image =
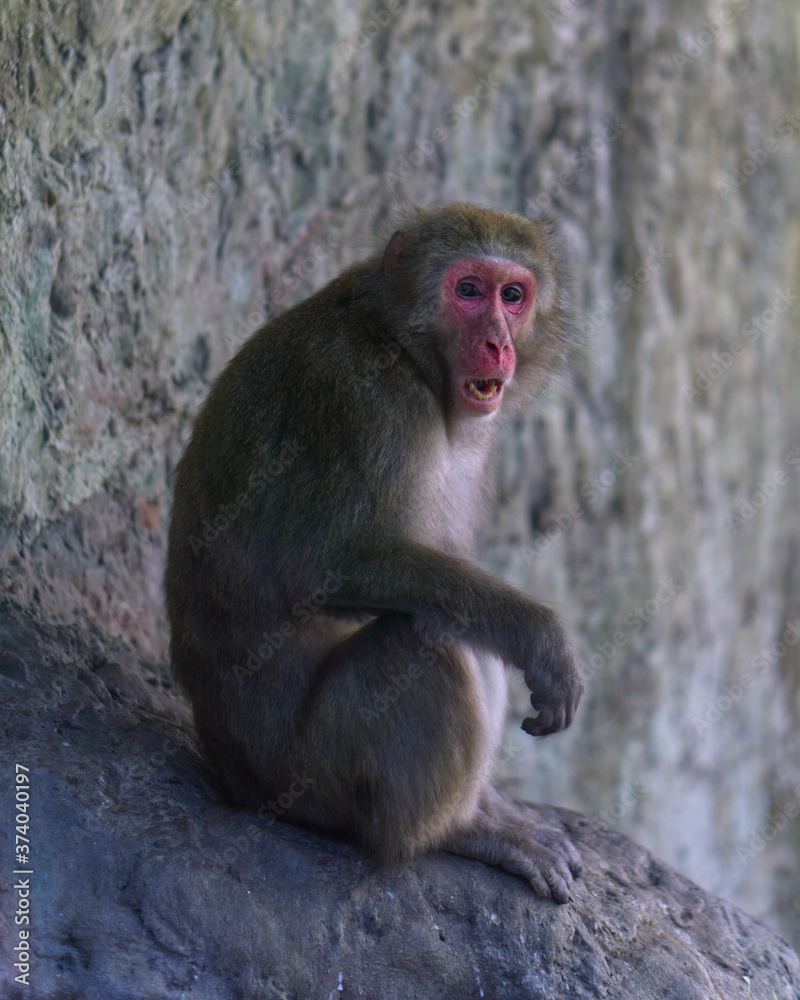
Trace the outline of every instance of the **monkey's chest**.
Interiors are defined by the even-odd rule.
[[[485,454],[483,449],[467,446],[453,447],[441,442],[429,460],[422,464],[415,479],[410,506],[410,534],[419,542],[456,555],[467,556],[473,553],[475,535],[481,511],[484,486]]]

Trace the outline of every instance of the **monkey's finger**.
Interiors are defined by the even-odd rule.
[[[530,700],[534,714],[531,718],[534,718],[537,724],[537,728],[540,733],[551,725],[553,720],[553,709],[549,706],[548,702],[536,695],[532,694]],[[537,701],[541,702],[544,701],[544,704],[537,704]]]
[[[522,728],[531,735],[538,736],[545,736],[563,730],[565,726],[565,712],[563,708],[556,710],[549,708],[540,708],[536,717],[525,719],[522,724]],[[532,695],[531,700],[533,705],[533,699],[536,695]]]
[[[534,719],[530,718],[524,719],[521,728],[530,735],[540,737],[552,734],[563,728],[558,722],[553,722],[548,715],[544,721],[541,716]]]
[[[541,723],[539,717],[534,718],[532,717],[528,717],[523,720],[521,724],[521,729],[531,736],[537,736],[542,735],[541,728]]]
[[[547,730],[548,734],[558,732],[568,728],[571,721],[568,716],[568,704],[562,701],[557,703],[558,707],[550,710],[549,712],[551,719]]]

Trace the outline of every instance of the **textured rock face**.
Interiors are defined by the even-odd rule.
[[[800,342],[797,337],[800,246],[798,51],[795,0],[712,5],[625,0],[612,6],[571,2],[439,4],[250,2],[5,0],[0,13],[0,587],[42,614],[73,618],[87,615],[155,658],[165,654],[161,574],[172,470],[208,383],[248,332],[361,254],[388,202],[401,195],[425,204],[457,197],[533,213],[552,207],[562,219],[587,341],[572,395],[512,429],[494,471],[501,502],[483,540],[482,561],[562,611],[586,666],[587,695],[572,731],[543,745],[524,740],[510,724],[504,780],[519,797],[551,800],[606,817],[704,884],[743,905],[800,942],[800,820],[794,814],[800,755],[800,662],[789,626],[799,619],[797,448],[800,443]]]
[[[393,869],[381,868],[350,847],[228,806],[214,793],[213,778],[196,750],[186,708],[157,667],[74,627],[40,627],[0,602],[0,692],[5,710],[0,735],[3,802],[11,808],[14,766],[28,769],[30,864],[18,865],[8,824],[0,841],[0,997],[92,1000],[197,997],[211,1000],[344,997],[421,998],[646,998],[795,1000],[800,990],[800,960],[776,933],[685,879],[629,839],[571,810],[531,806],[531,817],[568,830],[582,852],[585,869],[567,906],[538,898],[518,879],[477,862],[442,854]],[[29,986],[15,988],[19,927],[30,929]],[[30,925],[14,925],[20,884],[28,889]]]

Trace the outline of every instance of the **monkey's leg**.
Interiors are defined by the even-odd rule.
[[[303,772],[316,780],[315,793],[298,800],[292,819],[352,837],[380,857],[390,861],[409,856],[440,841],[476,809],[490,738],[480,700],[480,681],[457,646],[435,650],[423,644],[414,631],[411,616],[392,612],[379,616],[336,645],[317,666],[304,705],[297,717],[298,748]]]
[[[472,652],[451,642],[448,646],[421,645],[409,615],[390,613],[379,617],[337,646],[320,665],[312,687],[313,695],[303,714],[303,766],[308,774],[320,773],[316,797],[298,800],[308,811],[300,821],[349,834],[388,861],[437,847],[499,866],[525,879],[540,894],[566,903],[573,876],[581,870],[578,855],[571,843],[557,831],[538,829],[526,822],[520,810],[487,785],[502,722],[502,706],[485,703],[493,698],[492,670],[484,673]]]

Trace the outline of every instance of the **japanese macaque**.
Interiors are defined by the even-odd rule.
[[[470,563],[486,482],[486,468],[501,417],[527,404],[561,365],[571,343],[565,264],[551,225],[504,212],[459,203],[407,213],[381,251],[259,329],[240,349],[213,385],[176,473],[166,581],[174,674],[191,699],[198,731],[234,800],[307,827],[351,839],[389,863],[437,848],[500,866],[562,904],[581,869],[577,852],[561,830],[533,826],[524,811],[489,785],[506,709],[506,666],[522,671],[536,713],[522,724],[526,732],[540,737],[569,727],[584,687],[573,650],[555,613]]]

